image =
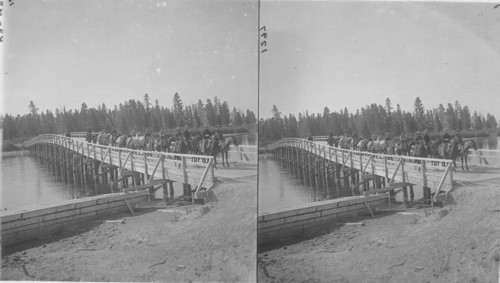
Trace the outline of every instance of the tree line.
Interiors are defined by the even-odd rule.
[[[251,125],[257,122],[255,114],[247,109],[245,113],[235,107],[231,108],[226,101],[221,102],[216,96],[213,100],[206,99],[205,104],[200,98],[196,104],[184,105],[179,94],[174,94],[171,108],[160,106],[157,99],[152,105],[149,95],[145,93],[143,101],[131,99],[109,109],[104,103],[96,107],[89,108],[86,103],[82,103],[81,108],[68,110],[64,107],[53,112],[49,110],[39,112],[34,102],[30,101],[29,107],[30,113],[22,115],[15,115],[6,114],[1,118],[4,140],[33,137],[42,134],[47,134],[86,131],[88,126],[93,131],[110,131],[114,129],[120,133],[127,134],[134,130],[138,132],[155,132],[160,130],[186,126],[193,128],[223,126],[236,126]]]
[[[471,109],[467,106],[461,106],[457,100],[454,104],[448,103],[446,109],[441,103],[437,108],[425,109],[421,100],[418,96],[414,103],[413,111],[403,111],[398,103],[394,110],[391,100],[387,98],[384,106],[373,103],[351,113],[345,108],[337,112],[331,112],[328,107],[324,107],[323,113],[311,114],[307,111],[296,116],[292,114],[283,115],[274,104],[272,110],[273,117],[259,120],[259,140],[264,141],[273,141],[288,137],[301,137],[321,135],[327,135],[331,131],[335,136],[356,134],[365,138],[385,137],[388,133],[391,136],[398,136],[402,134],[409,134],[425,130],[436,132],[473,129],[480,130],[498,127],[495,117],[488,113],[486,117],[476,111],[471,114]]]

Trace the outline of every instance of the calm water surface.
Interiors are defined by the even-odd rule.
[[[319,201],[334,198],[336,197],[336,187],[332,185],[328,190],[321,188],[317,188],[306,185],[297,177],[292,175],[289,170],[270,157],[265,159],[265,155],[260,155],[259,162],[259,194],[258,205],[259,213],[275,209],[284,208],[299,204]],[[498,145],[500,137],[490,137],[490,138],[475,140],[479,149],[498,149]],[[350,190],[346,188],[339,188],[340,196],[350,196]]]

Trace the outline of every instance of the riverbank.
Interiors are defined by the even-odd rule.
[[[58,235],[6,248],[2,252],[1,280],[100,281],[157,281],[166,282],[211,281],[225,282],[232,281],[255,281],[256,267],[256,169],[244,168],[244,175],[233,170],[221,178],[223,182],[216,186],[210,203],[203,206],[164,207],[159,209],[144,208],[139,210],[135,216],[125,213],[117,215],[113,218],[124,222],[107,222],[103,219],[90,222],[86,225],[72,228]]]
[[[321,230],[311,231],[300,238],[291,239],[258,248],[258,282],[455,282],[498,282],[500,238],[498,214],[500,208],[498,187],[500,186],[500,169],[475,169],[467,172],[459,171],[454,175],[457,183],[447,206],[443,208],[409,210],[376,213],[376,218],[367,217],[346,219],[347,222],[364,222],[364,226],[351,226],[338,223],[330,225]]]

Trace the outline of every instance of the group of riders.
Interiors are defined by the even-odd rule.
[[[218,153],[225,153],[231,144],[238,146],[237,139],[233,136],[226,138],[218,126],[213,134],[207,126],[201,134],[192,135],[187,126],[183,128],[177,127],[175,135],[171,136],[167,135],[163,130],[157,133],[152,134],[148,132],[142,135],[133,131],[129,134],[120,134],[115,130],[110,131],[109,133],[105,132],[93,133],[90,127],[87,128],[86,137],[86,142],[102,145],[124,148],[152,151],[186,154],[217,156]]]
[[[334,137],[332,132],[330,132],[327,141],[328,145],[347,149],[394,155],[402,155],[418,157],[428,157],[452,159],[460,155],[462,151],[472,148],[478,149],[473,139],[465,143],[463,140],[459,130],[457,129],[453,138],[447,130],[439,138],[432,140],[426,129],[423,134],[419,130],[413,138],[408,138],[403,134],[398,138],[394,139],[387,133],[386,138],[368,138],[364,139],[355,134],[350,137],[348,136]],[[312,135],[307,138],[312,141]]]

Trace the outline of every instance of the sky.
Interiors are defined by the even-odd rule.
[[[28,106],[31,100],[42,111],[65,107],[69,109],[79,109],[84,101],[91,108],[105,103],[108,108],[130,99],[142,100],[147,92],[153,104],[156,98],[162,106],[171,107],[174,94],[178,92],[185,106],[195,103],[200,99],[204,102],[215,97],[245,111],[247,108],[257,113],[258,1],[179,1],[69,0],[22,0],[7,8],[4,15],[3,105],[2,113],[21,114],[30,112]]]
[[[457,100],[462,104],[485,115],[489,113],[500,119],[500,8],[495,8],[493,3],[376,2],[332,1],[302,1],[286,2],[262,1],[261,6],[261,24],[268,32],[266,52],[261,54],[260,73],[260,90],[259,105],[261,118],[269,118],[273,104],[284,114],[301,112],[322,113],[325,105],[332,111],[339,111],[345,107],[352,112],[372,103],[384,106],[386,98],[390,98],[393,108],[399,103],[403,111],[413,111],[414,100],[419,96],[426,109],[436,108],[441,103],[445,107]]]

